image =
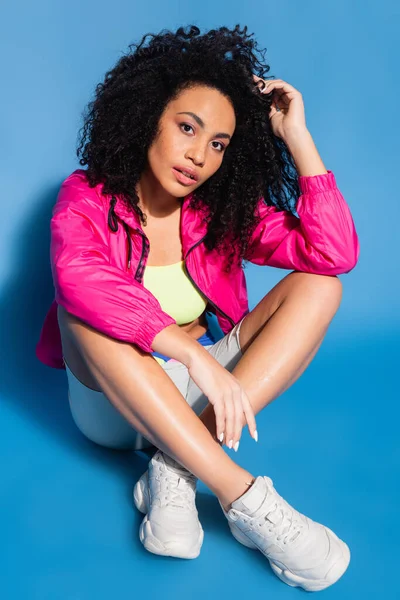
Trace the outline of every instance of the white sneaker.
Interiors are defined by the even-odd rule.
[[[153,553],[161,555],[192,559],[197,557],[200,553],[204,535],[202,527],[199,521],[195,500],[197,478],[181,465],[162,452],[158,450],[149,462],[149,469],[140,477],[133,490],[134,502],[139,511],[146,514],[139,531],[139,536],[142,543],[147,550]]]
[[[269,561],[273,571],[282,581],[293,587],[301,587],[307,591],[316,591],[323,590],[337,581],[345,572],[350,561],[350,551],[347,545],[328,528],[303,515],[290,506],[274,489],[272,480],[266,476],[259,476],[247,492],[233,503],[227,513],[220,502],[221,507],[227,519],[233,536],[241,543],[247,547],[260,550]]]

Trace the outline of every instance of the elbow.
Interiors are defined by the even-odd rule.
[[[356,233],[354,233],[354,236],[349,245],[348,251],[346,254],[347,260],[346,269],[343,273],[347,273],[354,269],[358,262],[360,253],[360,246],[358,237]]]
[[[346,274],[353,270],[355,267],[357,263],[358,262],[352,262],[350,263],[344,264],[342,268],[338,274]]]
[[[346,274],[353,270],[358,263],[360,250],[358,240],[356,240],[356,243],[354,243],[345,250],[340,256],[338,255],[332,259],[332,263],[334,266],[335,275]]]

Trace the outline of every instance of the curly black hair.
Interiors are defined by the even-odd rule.
[[[158,133],[159,121],[168,103],[173,100],[184,90],[199,84],[216,89],[229,99],[235,112],[236,124],[234,134],[218,171],[193,192],[191,208],[200,209],[199,202],[206,206],[207,235],[204,240],[205,248],[226,256],[226,272],[230,271],[232,264],[243,267],[243,257],[248,249],[250,236],[258,220],[255,214],[256,206],[262,196],[267,205],[291,211],[299,194],[298,176],[294,162],[284,142],[273,134],[269,117],[272,94],[260,94],[252,75],[264,78],[270,67],[257,58],[256,51],[263,60],[266,50],[258,50],[258,43],[247,32],[247,25],[241,30],[238,24],[233,30],[223,26],[200,35],[199,27],[193,26],[181,27],[175,33],[164,29],[157,35],[145,33],[139,45],[129,44],[129,50],[105,76],[104,81],[96,86],[94,100],[89,103],[83,114],[84,124],[80,131],[80,141],[76,151],[81,166],[87,165],[87,179],[91,187],[103,182],[103,193],[121,196],[131,210],[136,211],[143,223],[145,218],[138,204],[139,198],[135,188],[146,166],[148,150]],[[144,46],[147,35],[153,38]]]

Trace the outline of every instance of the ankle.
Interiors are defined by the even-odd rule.
[[[230,493],[219,494],[218,498],[226,512],[230,510],[232,503],[234,502],[246,493],[251,487],[255,481],[256,478],[249,474],[249,477],[245,477],[245,481],[241,480],[235,486]]]

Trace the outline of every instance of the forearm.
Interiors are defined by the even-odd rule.
[[[152,349],[155,351],[177,360],[188,366],[195,356],[202,352],[207,352],[201,344],[176,324],[171,324],[159,332],[155,337],[152,343]]]
[[[309,131],[307,130],[293,131],[285,140],[285,142],[294,160],[299,176],[313,176],[327,173],[325,166],[319,154],[313,139]]]

